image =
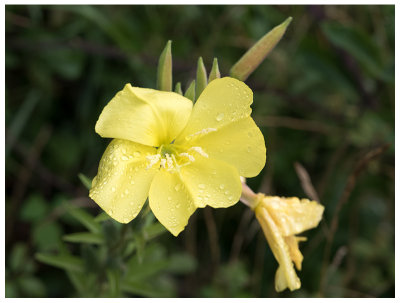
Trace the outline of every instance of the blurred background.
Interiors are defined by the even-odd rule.
[[[6,66],[5,115],[6,137],[5,155],[6,297],[90,297],[105,296],[170,297],[394,297],[394,177],[395,122],[394,74],[395,6],[12,6],[5,7]],[[95,176],[100,158],[110,140],[100,138],[94,131],[94,125],[104,106],[128,82],[135,86],[155,88],[158,58],[168,39],[172,40],[174,83],[181,81],[184,91],[195,76],[197,58],[201,55],[209,72],[214,57],[218,58],[222,75],[228,75],[230,68],[261,36],[290,16],[293,20],[281,42],[246,82],[254,92],[253,116],[265,136],[267,149],[267,163],[260,176],[247,181],[253,190],[280,196],[316,197],[325,207],[324,218],[318,227],[303,234],[309,239],[299,245],[304,257],[303,270],[298,273],[303,286],[299,291],[275,293],[274,280],[277,263],[252,212],[240,203],[228,209],[199,209],[191,218],[185,231],[176,238],[162,228],[146,210],[126,227],[102,216],[100,208],[88,198],[88,192],[83,183]]]

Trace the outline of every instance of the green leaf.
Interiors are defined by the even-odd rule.
[[[265,35],[243,55],[235,65],[231,68],[230,73],[231,76],[240,80],[245,81],[254,70],[263,62],[266,57],[274,48],[280,40],[284,34],[288,26],[292,22],[292,17],[289,17],[281,24],[277,26]]]
[[[14,117],[12,121],[8,126],[7,137],[7,143],[5,146],[5,158],[8,154],[14,145],[17,141],[30,116],[36,105],[40,99],[40,93],[32,90],[26,97],[24,101],[15,115],[14,113]]]
[[[169,272],[184,274],[192,272],[196,269],[197,265],[196,259],[190,255],[188,254],[183,253],[179,253],[174,255],[169,259],[168,266],[166,270]]]
[[[204,89],[207,85],[207,74],[206,69],[204,65],[202,57],[199,57],[197,67],[196,80],[195,99],[196,101]]]
[[[331,43],[340,48],[346,51],[359,61],[366,70],[376,77],[384,78],[384,73],[382,61],[380,55],[380,51],[376,44],[367,33],[354,27],[348,27],[336,22],[324,22],[322,25],[322,30]]]
[[[145,240],[149,241],[150,240],[166,232],[166,229],[161,223],[157,222],[155,223],[154,223],[145,228],[144,228],[143,232]]]
[[[20,287],[23,291],[24,295],[28,297],[41,297],[45,296],[46,290],[45,286],[41,280],[32,276],[22,276],[18,281],[18,283]]]
[[[168,91],[172,91],[172,65],[171,40],[169,40],[166,46],[160,56],[158,64],[157,79],[157,89],[159,90]]]
[[[179,94],[182,95],[183,95],[182,89],[181,87],[181,83],[179,82],[177,83],[176,84],[175,89],[174,91]]]
[[[141,281],[124,281],[121,286],[122,290],[128,293],[145,297],[167,297],[171,294],[167,291],[163,291],[152,285],[149,285]]]
[[[48,205],[41,194],[33,194],[28,197],[28,198],[21,209],[20,216],[21,220],[28,222],[37,222],[43,219],[48,212]]]
[[[194,97],[195,99],[196,82],[194,79],[190,84],[185,93],[184,96],[189,99],[193,101],[195,100]]]
[[[12,248],[11,252],[8,258],[9,262],[9,266],[12,272],[24,271],[24,265],[26,264],[27,254],[27,247],[25,243],[16,243]]]
[[[84,273],[68,270],[66,270],[67,275],[69,279],[74,287],[78,292],[80,296],[81,297],[85,296],[86,292],[87,293],[86,289],[87,279],[86,281],[87,275]]]
[[[63,269],[78,272],[83,272],[83,264],[82,260],[77,257],[70,255],[53,255],[41,253],[36,253],[35,258],[39,261],[43,263]]]
[[[80,208],[72,207],[69,204],[67,207],[69,211],[70,216],[71,215],[81,223],[89,230],[94,233],[100,233],[101,228],[99,223],[95,221],[92,215]]]
[[[209,83],[214,80],[221,77],[221,75],[219,69],[218,62],[217,58],[214,58],[212,68],[210,72],[208,81]]]
[[[76,243],[82,243],[97,244],[101,244],[105,241],[104,240],[103,236],[100,234],[96,234],[88,232],[81,232],[77,233],[70,234],[63,236],[63,240],[66,241]]]
[[[91,189],[92,184],[92,180],[83,174],[81,173],[80,172],[78,176],[83,185],[89,190]]]
[[[94,218],[94,221],[100,223],[107,220],[109,220],[112,218],[105,212],[103,212],[101,213]]]
[[[120,273],[118,270],[112,269],[114,270],[108,269],[106,273],[109,284],[110,292],[110,297],[120,297],[120,286],[119,279]]]
[[[54,249],[58,248],[61,242],[61,238],[63,233],[61,226],[58,222],[54,221],[55,222],[49,221],[45,221],[40,224],[36,224],[33,228],[32,234],[34,243],[37,247],[37,249],[41,251]]]

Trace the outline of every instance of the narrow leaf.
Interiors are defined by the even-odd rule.
[[[172,91],[172,61],[171,44],[171,40],[169,40],[166,46],[160,56],[158,64],[157,81],[157,89],[159,90],[168,91]]]
[[[89,190],[91,189],[92,180],[83,174],[81,173],[79,173],[78,176],[83,185]]]
[[[41,262],[49,265],[68,270],[79,272],[83,272],[83,264],[82,260],[77,257],[70,255],[52,255],[40,253],[39,253],[35,255],[35,258]]]
[[[199,57],[197,67],[196,79],[196,83],[195,96],[196,96],[195,100],[197,100],[201,93],[207,85],[207,74],[206,69],[204,65],[202,57]]]
[[[94,221],[100,223],[107,220],[111,219],[111,218],[107,213],[103,212],[101,213],[94,218]]]
[[[63,240],[70,242],[77,243],[81,243],[98,244],[102,244],[104,240],[102,235],[100,234],[95,234],[87,232],[80,232],[78,233],[69,234],[64,236],[63,235]]]
[[[187,89],[184,95],[187,98],[193,101],[194,101],[195,96],[196,84],[195,80],[193,80]]]
[[[288,25],[292,22],[292,17],[288,17],[283,23],[279,25],[274,28],[260,39],[255,45],[250,48],[230,70],[230,74],[231,76],[240,80],[245,81],[248,77],[263,61],[270,52],[276,45],[280,40],[284,34]]]
[[[177,83],[176,84],[175,89],[174,91],[179,94],[182,95],[183,95],[182,89],[181,87],[181,83],[179,82]]]
[[[101,229],[100,224],[94,220],[93,216],[91,215],[87,212],[82,209],[68,206],[70,215],[71,215],[81,223],[89,230],[94,233],[99,233]]]
[[[218,62],[217,58],[214,58],[212,68],[209,75],[209,83],[214,80],[221,77],[221,75],[219,69]]]
[[[110,293],[110,297],[119,297],[120,295],[119,277],[119,273],[117,270],[113,269],[108,269],[106,273],[107,273],[107,278],[109,283]]]

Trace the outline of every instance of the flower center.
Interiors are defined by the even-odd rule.
[[[157,154],[147,156],[146,158],[148,162],[146,169],[154,168],[160,168],[165,169],[170,172],[178,170],[182,167],[190,164],[196,160],[196,157],[200,156],[208,158],[208,154],[200,147],[196,147],[198,146],[188,148],[178,145],[172,143],[170,144],[164,144],[160,146],[157,150]]]

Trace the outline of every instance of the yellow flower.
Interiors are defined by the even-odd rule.
[[[93,180],[89,196],[113,218],[122,223],[127,223],[137,216],[148,196],[150,207],[158,220],[176,237],[187,224],[189,218],[196,208],[208,205],[212,207],[230,207],[238,201],[241,193],[240,175],[247,177],[256,176],[265,165],[266,151],[263,135],[250,116],[252,99],[252,91],[245,83],[232,78],[228,77],[212,81],[204,90],[194,106],[190,100],[176,93],[135,87],[128,84],[113,98],[103,110],[94,129],[103,137],[115,138],[107,148],[100,162],[97,176]]]
[[[299,279],[294,269],[293,262],[300,271],[303,258],[298,246],[298,241],[306,241],[306,237],[297,237],[296,235],[306,230],[316,227],[321,220],[324,207],[317,202],[306,199],[299,200],[297,197],[289,198],[284,198],[273,196],[266,196],[259,194],[258,196],[259,202],[254,211],[265,235],[272,251],[279,264],[275,277],[275,287],[276,291],[282,291],[288,287],[291,291],[300,288],[301,284]]]

